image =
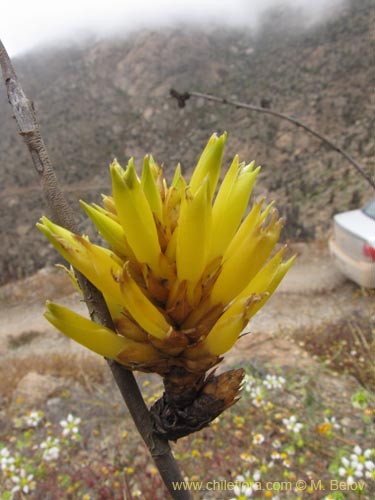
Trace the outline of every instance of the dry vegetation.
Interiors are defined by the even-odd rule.
[[[13,357],[2,362],[0,366],[0,394],[8,404],[10,402],[19,382],[26,375],[31,372],[35,372],[42,375],[50,375],[67,380],[67,386],[73,381],[77,382],[87,389],[92,391],[97,384],[104,384],[110,380],[108,370],[105,361],[98,357],[77,355],[64,353],[60,354],[57,353],[40,355],[34,355],[27,357]]]

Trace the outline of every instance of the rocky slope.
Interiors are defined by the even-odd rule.
[[[97,200],[101,192],[109,190],[108,164],[114,156],[123,164],[133,155],[139,166],[144,154],[151,152],[158,161],[165,163],[166,171],[180,160],[186,173],[191,169],[208,137],[214,131],[229,130],[226,163],[236,151],[245,160],[255,159],[264,166],[256,194],[270,192],[288,218],[285,237],[302,238],[324,235],[329,230],[331,213],[361,204],[372,196],[371,190],[341,157],[301,131],[282,121],[243,110],[197,100],[190,100],[184,109],[179,109],[169,96],[169,89],[192,90],[221,95],[258,105],[263,98],[270,99],[272,108],[295,116],[334,140],[362,163],[370,175],[375,175],[374,113],[375,95],[372,89],[375,78],[375,10],[373,0],[352,0],[326,21],[305,30],[301,29],[299,19],[289,11],[276,10],[270,13],[256,33],[222,29],[198,31],[186,27],[163,32],[151,31],[138,33],[125,40],[92,41],[80,46],[62,47],[34,53],[13,61],[27,94],[34,100],[48,150],[69,198],[77,209],[77,199]],[[13,123],[4,92],[0,92],[0,237],[2,242],[0,283],[27,275],[55,259],[55,255],[35,229],[34,223],[46,210],[29,157]],[[81,214],[81,229],[91,231]]]

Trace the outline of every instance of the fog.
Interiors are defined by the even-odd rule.
[[[254,30],[265,11],[269,8],[284,4],[303,9],[305,16],[312,22],[317,22],[332,14],[335,8],[346,0],[195,0],[137,0],[131,2],[127,0],[67,0],[56,2],[49,0],[21,0],[17,2],[3,2],[0,12],[0,36],[10,55],[19,55],[37,46],[70,39],[77,41],[81,37],[90,35],[105,36],[123,34],[142,28],[161,28],[181,24],[233,26]]]

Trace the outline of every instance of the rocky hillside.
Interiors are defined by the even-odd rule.
[[[286,123],[267,116],[191,98],[184,109],[179,109],[169,95],[169,89],[192,90],[224,96],[255,104],[269,98],[274,109],[297,117],[334,140],[362,163],[370,175],[375,176],[374,110],[375,52],[375,6],[373,0],[351,0],[331,17],[318,25],[302,30],[300,20],[295,12],[278,9],[270,12],[256,33],[222,29],[198,31],[186,27],[163,32],[151,31],[137,33],[126,39],[92,41],[80,46],[61,47],[42,52],[35,52],[13,61],[26,93],[34,100],[47,147],[60,179],[78,212],[77,199],[93,200],[109,190],[108,164],[114,156],[123,164],[133,155],[139,166],[143,156],[149,152],[168,169],[180,161],[186,173],[193,167],[199,152],[212,132],[228,130],[227,163],[236,151],[245,160],[254,159],[264,166],[256,194],[268,192],[288,218],[284,237],[303,238],[325,235],[329,229],[331,213],[361,204],[372,196],[372,191],[341,157],[310,136]],[[55,259],[55,255],[35,229],[35,223],[46,210],[27,152],[12,120],[4,89],[0,94],[0,236],[2,243],[0,278],[2,283],[27,275]],[[82,230],[91,231],[81,214]]]

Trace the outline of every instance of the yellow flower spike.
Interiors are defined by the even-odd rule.
[[[188,281],[188,297],[191,301],[194,289],[200,278],[207,264],[208,250],[211,235],[212,213],[212,209],[209,197],[209,182],[207,177],[194,196],[189,188],[186,189],[181,203],[180,212],[178,223],[178,229],[176,247],[176,257],[177,275],[180,282],[184,280]]]
[[[211,296],[211,303],[214,304],[218,303],[227,304],[241,292],[264,264],[270,255],[278,239],[282,227],[283,219],[278,220],[276,211],[271,221],[265,228],[261,225],[257,227],[255,231],[249,234],[232,256],[223,263],[222,269],[220,274],[212,289]]]
[[[256,314],[260,308],[262,308],[272,295],[288,271],[294,262],[296,257],[294,254],[289,260],[285,262],[280,264],[277,270],[269,284],[266,290],[267,294],[259,301],[252,310],[249,318]]]
[[[244,220],[241,224],[227,248],[225,252],[223,257],[223,261],[225,261],[232,257],[233,255],[243,243],[243,242],[267,217],[273,204],[269,204],[263,212],[261,212],[262,207],[264,203],[264,197],[259,202],[255,202],[252,207],[250,211]]]
[[[111,252],[104,248],[92,244],[82,237],[74,234],[67,230],[49,221],[45,216],[41,218],[42,223],[38,223],[37,226],[47,237],[63,257],[75,268],[80,272],[105,295],[110,295],[113,299],[121,302],[122,298],[120,288],[114,277],[122,272],[121,266],[111,256]]]
[[[220,317],[214,325],[206,337],[196,349],[192,349],[187,356],[190,360],[200,355],[199,352],[219,356],[229,350],[234,344],[238,338],[241,332],[247,324],[252,310],[262,299],[263,295],[254,294],[254,295],[235,301]]]
[[[108,243],[111,249],[118,255],[133,260],[137,260],[126,239],[124,231],[121,225],[103,212],[99,210],[94,206],[91,206],[80,200],[81,205],[96,227],[101,235]]]
[[[285,246],[281,248],[275,254],[257,273],[236,299],[240,299],[257,293],[259,294],[268,291],[268,287],[274,278],[282,264],[282,260],[287,246]]]
[[[238,164],[238,156],[236,156],[227,174],[224,179],[216,197],[213,209],[213,220],[212,239],[210,256],[210,260],[220,255],[222,256],[237,230],[243,216],[246,210],[255,180],[260,170],[260,166],[254,169],[254,162],[246,166]]]
[[[141,184],[152,211],[158,217],[161,222],[163,222],[163,215],[162,202],[161,195],[151,168],[150,163],[150,159],[147,155],[144,159],[142,173]]]
[[[121,224],[123,228],[129,244],[139,262],[147,264],[151,267],[155,274],[159,275],[159,258],[161,251],[154,219],[149,203],[142,189],[141,184],[136,174],[133,162],[130,160],[125,174],[122,173],[122,169],[116,161],[111,164],[111,170],[113,194],[117,212]]]
[[[162,358],[161,354],[157,351],[148,343],[137,342],[131,339],[116,334],[112,331],[60,305],[49,302],[47,302],[47,309],[44,314],[45,318],[65,335],[96,353],[107,358],[114,359],[119,361],[126,365],[133,366],[140,364],[157,362]]]
[[[129,272],[129,267],[126,263],[121,280],[121,288],[123,296],[123,303],[124,305],[131,315],[144,330],[154,337],[161,339],[167,338],[173,331],[173,327],[168,323],[166,319],[160,311],[143,293],[131,276]]]
[[[62,306],[48,301],[46,305],[47,309],[44,314],[45,318],[65,335],[102,356],[107,357],[112,359],[116,359],[117,355],[124,349],[129,342],[129,340],[121,336],[116,335],[115,333],[101,325],[97,324]]]
[[[145,158],[141,179],[137,176],[132,159],[124,171],[116,161],[111,164],[112,196],[103,196],[103,206],[81,204],[111,248],[94,245],[87,238],[75,235],[43,218],[38,226],[63,256],[102,292],[114,325],[114,333],[58,306],[49,304],[46,317],[65,333],[101,355],[115,359],[130,369],[157,373],[164,378],[167,410],[174,412],[176,408],[187,412],[194,407],[195,429],[200,429],[238,399],[244,370],[231,370],[219,375],[210,370],[218,364],[223,354],[232,347],[249,320],[268,300],[292,264],[294,258],[283,262],[285,247],[274,253],[283,221],[272,208],[272,203],[263,208],[264,199],[254,205],[245,217],[247,205],[260,167],[239,162],[236,155],[214,199],[220,172],[226,135],[213,135],[209,140],[187,184],[178,165],[170,185],[163,177],[163,171],[150,156]],[[186,425],[178,419],[172,430],[160,414],[156,420],[161,432],[172,441],[184,435]],[[212,412],[203,401],[208,394],[214,403]],[[156,404],[154,410],[157,414],[161,407]]]
[[[202,345],[202,350],[207,349],[210,354],[222,355],[233,346],[239,335],[250,319],[269,299],[295,260],[295,255],[286,262],[282,264],[282,258],[285,251],[285,246],[268,262],[252,281],[224,313],[217,322],[207,336]]]
[[[196,166],[191,178],[189,185],[193,194],[195,194],[199,189],[206,177],[208,178],[209,189],[208,198],[210,203],[211,203],[216,187],[219,178],[223,156],[224,148],[227,136],[226,132],[219,137],[215,134],[212,135],[207,144]]]

